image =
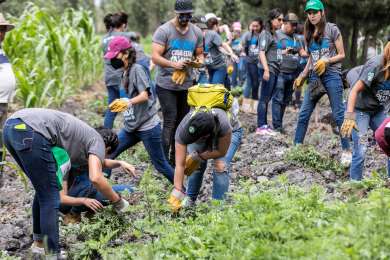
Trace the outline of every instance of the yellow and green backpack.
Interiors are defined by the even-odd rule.
[[[197,110],[201,108],[211,109],[212,108],[219,108],[228,111],[232,106],[233,101],[233,97],[230,92],[230,91],[225,88],[223,84],[198,84],[188,89],[188,93],[187,100],[189,106],[193,107]]]

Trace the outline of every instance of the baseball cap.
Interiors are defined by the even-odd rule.
[[[235,31],[241,31],[242,29],[241,23],[239,22],[234,22],[232,25],[232,29]]]
[[[288,13],[283,19],[284,22],[298,23],[299,21],[299,20],[298,16],[294,13]]]
[[[312,10],[319,11],[324,10],[324,6],[322,2],[319,0],[310,0],[306,2],[305,12],[307,12],[308,10]]]
[[[201,29],[206,29],[208,28],[206,24],[206,20],[204,16],[198,15],[199,16],[194,16],[191,21],[194,24]]]
[[[213,13],[207,13],[205,16],[206,22],[209,21],[209,20],[214,18],[218,20],[219,21],[223,20],[219,17],[218,17]]]
[[[188,144],[194,143],[201,138],[206,136],[209,135],[213,135],[215,128],[216,120],[215,122],[214,115],[210,112],[205,112],[199,111],[191,117],[186,128],[181,137]]]
[[[132,47],[131,43],[130,42],[126,37],[122,36],[117,36],[111,40],[108,46],[107,52],[104,56],[105,59],[112,59],[116,57],[121,51],[126,50]]]

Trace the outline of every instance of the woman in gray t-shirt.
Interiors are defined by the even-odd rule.
[[[384,120],[388,117],[388,107],[390,104],[390,42],[385,47],[384,55],[379,55],[374,57],[367,61],[365,65],[354,68],[348,73],[347,78],[348,82],[352,87],[348,100],[344,122],[341,129],[341,134],[346,137],[350,137],[352,134],[353,146],[352,162],[350,169],[350,178],[353,180],[362,180],[365,153],[366,149],[366,139],[372,135],[368,131],[369,127],[375,132]],[[355,127],[359,131],[353,131]]]
[[[342,125],[344,118],[343,89],[343,85],[341,77],[341,63],[345,56],[342,36],[338,27],[334,24],[326,22],[324,7],[321,1],[317,0],[309,0],[306,5],[305,11],[307,15],[307,19],[305,25],[305,42],[308,48],[309,56],[308,62],[304,70],[294,82],[294,88],[302,86],[305,78],[309,75],[309,84],[304,97],[298,120],[294,143],[297,144],[302,144],[306,133],[311,115],[314,110],[319,99],[314,95],[311,97],[310,93],[314,93],[319,91],[310,91],[315,86],[323,86],[329,98],[333,116],[338,127]],[[350,149],[349,140],[345,138],[341,138],[342,153],[341,158],[341,163],[346,166],[350,165],[352,155]]]
[[[150,79],[148,73],[142,65],[136,64],[136,49],[124,38],[117,37],[110,44],[111,50],[115,50],[114,46],[118,46],[122,45],[123,47],[118,49],[111,55],[122,61],[125,72],[123,76],[122,83],[124,89],[126,93],[127,97],[120,100],[126,104],[126,107],[122,109],[124,118],[124,125],[118,134],[119,141],[119,145],[110,156],[113,160],[123,152],[141,141],[142,141],[156,170],[161,173],[173,184],[174,171],[168,162],[164,154],[162,146],[161,129],[160,119],[158,115],[158,110],[156,104],[156,100],[152,93]]]

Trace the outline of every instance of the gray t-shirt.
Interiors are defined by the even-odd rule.
[[[313,64],[314,64],[323,57],[331,58],[337,55],[337,51],[335,43],[336,41],[341,35],[339,28],[335,24],[331,23],[326,23],[323,39],[318,43],[313,40],[308,44],[308,49],[312,62],[310,69],[313,69]],[[341,74],[341,62],[337,62],[339,63],[330,64],[327,69],[327,71],[336,72]]]
[[[384,55],[379,55],[374,57],[367,61],[362,70],[358,79],[364,82],[365,87],[363,91],[359,93],[355,107],[356,109],[368,112],[378,112],[382,110],[390,105],[390,80],[385,80],[384,77],[383,65]]]
[[[169,21],[158,28],[153,36],[153,42],[165,47],[165,51],[163,57],[171,61],[175,62],[192,60],[195,54],[196,48],[203,48],[203,35],[201,30],[196,26],[190,23],[188,31],[184,34],[181,34],[176,28],[172,21]],[[157,66],[156,81],[159,87],[171,90],[185,90],[192,86],[193,80],[192,70],[188,68],[186,80],[183,85],[177,85],[171,80],[174,69],[165,67]]]
[[[222,45],[223,41],[220,35],[216,32],[212,30],[207,30],[205,36],[205,44],[204,48],[205,62],[206,66],[210,68],[215,69],[226,65],[225,57],[224,55],[219,49]]]
[[[259,61],[259,34],[257,34],[253,32],[247,31],[242,37],[242,43],[243,49],[244,49],[247,56],[247,61],[250,63],[258,63]]]
[[[29,108],[20,110],[11,115],[10,118],[19,118],[32,128],[37,132],[43,135],[46,139],[50,141],[53,146],[57,146],[66,150],[69,155],[71,162],[73,168],[84,168],[88,166],[88,158],[89,154],[94,154],[103,162],[105,158],[105,145],[102,137],[98,132],[84,122],[69,114],[54,110],[39,108]]]
[[[275,76],[279,73],[279,65],[282,58],[279,52],[278,51],[278,44],[277,46],[278,41],[277,34],[272,35],[269,31],[265,30],[263,30],[259,37],[260,45],[260,51],[264,51],[266,55],[267,61],[269,68],[271,74],[272,72]]]
[[[346,76],[346,79],[348,83],[350,88],[352,88],[356,83],[359,79],[361,73],[364,66],[365,65],[361,65],[353,68],[349,70]]]
[[[156,101],[153,97],[150,90],[150,80],[148,76],[144,67],[138,64],[134,64],[131,68],[128,76],[129,80],[128,91],[128,98],[133,98],[137,96],[144,91],[148,91],[149,95],[148,101],[143,103],[134,105],[128,108],[123,114],[124,118],[124,127],[126,131],[131,132],[139,130],[141,127],[144,131],[151,129],[159,123],[159,121],[155,121],[151,122],[149,120],[154,118],[158,111],[156,105]],[[149,125],[150,129],[144,129],[146,128],[142,126],[146,123]]]
[[[298,52],[302,49],[302,46],[300,40],[298,39],[293,35],[288,35],[281,30],[279,30],[276,32],[278,40],[277,46],[278,48],[278,55],[282,58],[280,62],[280,72],[284,73],[289,74],[296,72],[298,68],[300,60],[300,57]],[[282,54],[282,50],[283,51],[289,48],[293,50],[287,54]]]
[[[215,108],[214,107],[213,112],[218,119],[219,123],[219,127],[216,134],[215,135],[214,140],[212,140],[212,146],[216,146],[218,139],[224,136],[229,132],[232,131],[232,127],[231,127],[227,113],[223,110],[221,109]],[[175,137],[175,141],[181,144],[185,145],[189,145],[190,143],[186,139],[187,129],[188,129],[193,110],[191,110],[183,119],[179,125],[176,131]],[[203,140],[199,142],[195,142],[198,144],[202,144],[206,141]]]

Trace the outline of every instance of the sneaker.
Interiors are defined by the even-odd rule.
[[[30,248],[31,253],[35,255],[45,255],[45,250],[42,242],[40,242],[34,241]]]
[[[352,160],[352,153],[349,151],[343,151],[341,155],[341,157],[340,162],[342,166],[346,168],[350,167]]]
[[[263,126],[259,128],[257,128],[256,133],[258,135],[270,136],[274,136],[277,135],[276,132],[274,132],[268,125],[264,125],[266,126]]]

